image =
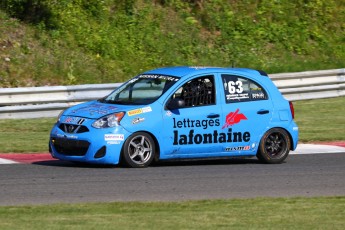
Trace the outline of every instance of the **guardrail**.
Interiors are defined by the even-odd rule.
[[[28,118],[51,117],[57,116],[60,111],[72,105],[85,101],[97,99],[106,95],[122,84],[120,83],[114,83],[112,84],[97,84],[87,85],[65,86],[32,87],[22,88],[0,88],[0,119],[8,119],[12,118],[19,119]],[[290,73],[270,74],[269,76],[287,99],[292,101],[345,96],[345,69],[339,69]]]
[[[345,94],[345,68],[341,69],[326,70],[316,71],[309,71],[292,73],[270,74],[270,77],[279,89],[286,99],[293,101],[301,100],[326,98],[344,96]]]

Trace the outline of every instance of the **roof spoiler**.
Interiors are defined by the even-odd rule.
[[[264,71],[260,70],[256,70],[260,73],[260,75],[268,77],[268,74]]]

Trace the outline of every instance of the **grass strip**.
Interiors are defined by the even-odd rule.
[[[294,102],[295,112],[295,120],[299,126],[301,142],[326,141],[345,140],[345,111],[345,97],[313,100],[299,101]],[[0,120],[0,152],[5,153],[14,152],[18,153],[37,152],[48,152],[48,143],[50,130],[55,122],[57,118],[40,118],[38,119],[27,119],[5,120]]]
[[[298,101],[294,102],[295,112],[295,120],[299,126],[300,136],[300,141],[305,142],[322,141],[326,141],[345,140],[345,97],[336,97],[338,98],[320,99],[314,100]]]
[[[345,197],[319,197],[315,198],[266,198],[199,201],[175,202],[130,202],[79,204],[65,204],[32,206],[0,207],[0,229],[99,229],[215,229],[338,229],[342,229],[345,225]]]
[[[0,120],[0,153],[8,153],[12,152],[17,153],[40,152],[48,152],[48,144],[50,131],[57,118],[39,118],[37,119],[6,119]]]

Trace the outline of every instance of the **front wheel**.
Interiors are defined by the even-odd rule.
[[[260,145],[258,151],[257,156],[259,160],[265,163],[275,164],[282,163],[287,157],[289,153],[290,147],[290,139],[288,134],[285,130],[278,128],[273,128],[265,133],[260,142]]]
[[[124,162],[127,166],[136,168],[149,166],[152,161],[153,161],[155,153],[155,144],[152,138],[149,134],[143,132],[133,133],[130,137],[128,137],[124,144],[122,154]]]

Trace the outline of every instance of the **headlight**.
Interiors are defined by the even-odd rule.
[[[106,116],[99,119],[92,124],[93,127],[96,128],[105,128],[114,127],[119,125],[121,120],[125,114],[124,112],[119,112],[121,113],[117,113]]]

